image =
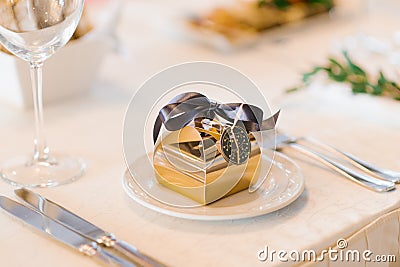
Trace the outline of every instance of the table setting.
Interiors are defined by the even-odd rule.
[[[397,266],[400,259],[400,193],[400,162],[398,158],[400,119],[399,37],[400,29],[395,22],[400,6],[396,1],[312,1],[265,1],[223,0],[219,1],[65,0],[16,1],[7,0],[0,3],[0,73],[3,82],[0,97],[1,148],[0,153],[0,206],[1,266],[313,266]]]

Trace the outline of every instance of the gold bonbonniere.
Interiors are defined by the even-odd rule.
[[[204,127],[204,123],[194,123],[176,131],[164,134],[156,144],[153,161],[155,173],[159,183],[170,189],[188,197],[203,205],[211,203],[225,197],[246,189],[251,185],[256,183],[260,172],[261,151],[256,139],[252,133],[247,133],[241,126],[227,127],[222,127],[217,120],[208,122],[209,127]]]

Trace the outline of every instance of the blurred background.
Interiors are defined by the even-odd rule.
[[[301,92],[285,93],[289,89],[301,86],[304,73],[310,72],[316,66],[326,66],[329,57],[344,61],[342,51],[346,50],[351,58],[366,71],[373,81],[378,79],[380,69],[391,81],[399,81],[400,49],[400,26],[398,20],[400,4],[397,0],[264,0],[238,0],[188,1],[167,0],[163,1],[121,0],[87,0],[84,14],[75,39],[46,63],[44,71],[44,97],[46,106],[103,92],[116,96],[122,94],[127,105],[130,97],[144,81],[164,68],[187,61],[211,61],[226,64],[237,69],[249,77],[258,85],[273,109],[300,109],[304,112],[325,114],[327,118],[342,119],[348,115],[349,120],[377,117],[374,110],[386,111],[383,106],[400,106],[390,97],[375,97],[365,94],[353,96],[349,84],[337,83],[321,73]],[[22,61],[0,51],[0,66],[4,71],[4,88],[0,94],[0,101],[10,107],[31,108],[31,95],[28,70]],[[379,120],[384,120],[388,116],[381,115]]]

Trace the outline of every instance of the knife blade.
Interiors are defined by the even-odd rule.
[[[61,242],[85,255],[86,255],[103,263],[110,265],[124,267],[135,267],[135,265],[122,259],[121,259],[106,251],[101,249],[97,244],[73,231],[61,224],[47,217],[39,212],[21,204],[4,196],[0,196],[0,207],[11,214],[49,236]]]
[[[17,196],[32,207],[54,220],[60,223],[90,240],[114,249],[123,254],[137,264],[144,267],[165,267],[165,265],[142,253],[135,247],[124,241],[118,239],[112,234],[100,228],[75,214],[54,202],[43,197],[25,188],[21,188],[14,191]]]

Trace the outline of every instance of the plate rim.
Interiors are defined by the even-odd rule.
[[[168,216],[190,220],[207,221],[217,221],[236,220],[252,218],[268,214],[276,211],[290,205],[296,200],[297,200],[304,191],[305,187],[305,179],[301,169],[297,163],[289,157],[281,152],[275,151],[275,153],[284,158],[292,164],[294,165],[298,172],[299,180],[299,189],[285,202],[273,208],[266,211],[262,211],[255,213],[245,213],[221,215],[194,214],[182,212],[166,209],[160,206],[168,205],[167,204],[160,202],[160,205],[155,205],[143,200],[143,199],[134,194],[127,184],[127,179],[125,178],[127,171],[125,168],[122,178],[122,185],[125,192],[130,198],[142,206],[149,209]],[[143,194],[151,198],[136,182],[134,178],[132,181],[136,184]],[[183,207],[181,208],[177,207],[173,208],[183,210],[187,209],[191,209],[191,207]],[[204,208],[203,206],[201,207],[194,207],[197,208]],[[156,199],[153,200],[157,201]]]

